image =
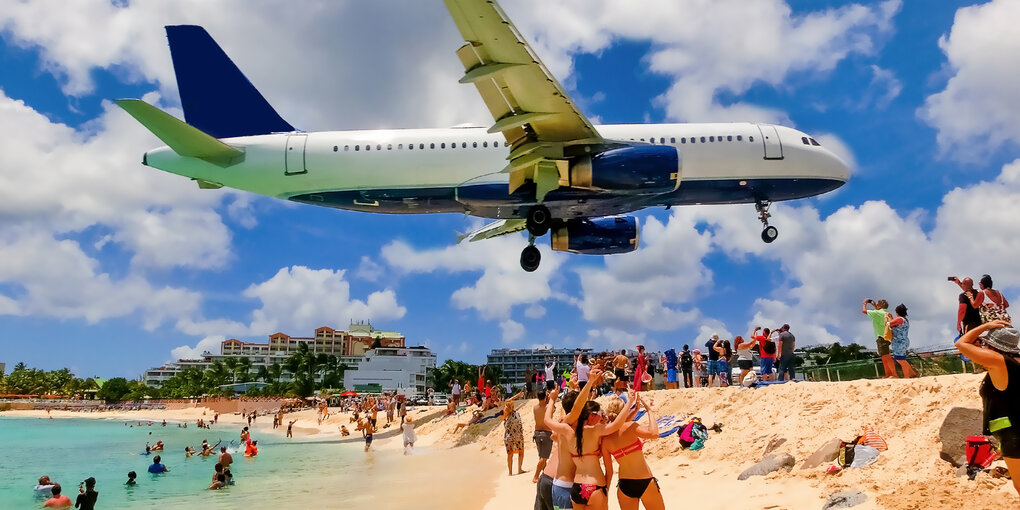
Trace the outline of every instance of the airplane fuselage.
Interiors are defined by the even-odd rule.
[[[243,161],[225,167],[200,159],[181,156],[166,146],[147,152],[144,161],[149,166],[209,183],[304,203],[358,211],[382,213],[428,213],[461,212],[488,218],[521,218],[523,209],[535,204],[534,183],[510,192],[507,156],[510,150],[501,133],[488,134],[485,128],[454,128],[446,129],[410,129],[281,133],[221,139],[225,143],[244,152]],[[556,218],[588,217],[620,214],[655,206],[772,202],[808,197],[840,187],[849,178],[846,164],[807,135],[787,127],[746,123],[686,124],[603,125],[596,128],[605,139],[624,145],[655,145],[675,147],[680,159],[679,185],[671,192],[648,194],[619,193],[562,187],[546,194],[543,203]]]

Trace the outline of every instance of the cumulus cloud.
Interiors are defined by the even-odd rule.
[[[202,339],[193,347],[187,345],[183,345],[173,349],[171,352],[174,360],[185,359],[199,359],[207,352],[219,355],[221,343],[226,340],[226,337],[219,335],[208,336]]]
[[[345,271],[325,269],[315,270],[300,265],[280,269],[276,275],[262,283],[254,284],[244,291],[244,297],[259,299],[263,306],[253,312],[249,335],[270,334],[277,331],[307,331],[326,324],[346,323],[351,320],[368,319],[376,320],[399,319],[405,315],[407,309],[397,303],[395,291],[389,289],[372,292],[365,300],[351,298],[350,285],[345,278]]]
[[[523,337],[525,333],[525,329],[524,325],[511,319],[507,319],[500,322],[499,326],[502,333],[502,342],[505,344],[511,344]]]
[[[458,309],[472,309],[485,319],[508,319],[513,307],[525,304],[535,304],[547,299],[557,297],[552,282],[563,262],[564,255],[552,251],[545,245],[539,246],[542,256],[542,264],[534,273],[524,273],[520,268],[518,254],[526,244],[525,238],[517,235],[507,235],[474,243],[463,243],[439,248],[418,250],[402,241],[391,242],[382,249],[381,257],[388,265],[406,273],[427,273],[442,271],[450,273],[481,272],[481,276],[472,284],[458,289],[451,295],[451,302]]]
[[[1020,80],[1020,64],[1014,56],[1020,51],[1020,34],[1015,28],[1015,20],[1020,19],[1020,3],[1009,0],[995,0],[982,4],[962,8],[957,11],[951,31],[939,39],[939,46],[945,54],[952,75],[943,89],[927,98],[917,114],[937,130],[937,141],[942,151],[955,157],[974,158],[1007,143],[1015,145],[1020,141],[1020,118],[1015,113],[1020,110],[1020,88],[1015,86]]]

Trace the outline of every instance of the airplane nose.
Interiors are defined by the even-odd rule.
[[[839,156],[827,150],[828,154],[828,169],[831,173],[832,177],[845,183],[850,178],[850,169],[847,163],[842,160]]]

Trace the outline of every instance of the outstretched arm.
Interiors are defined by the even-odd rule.
[[[636,430],[639,437],[647,439],[656,439],[659,435],[659,430],[656,418],[654,416],[652,411],[639,396],[638,399],[641,406],[645,409],[649,422],[648,427],[643,427],[639,426]]]
[[[558,434],[569,433],[572,429],[572,427],[558,420],[553,419],[554,410],[559,396],[557,392],[551,392],[548,394],[545,414],[545,424],[555,433],[560,433]]]
[[[970,330],[954,343],[958,350],[973,361],[985,367],[993,378],[996,374],[993,372],[1005,372],[1005,365],[1003,355],[995,351],[977,346],[976,342],[982,334],[989,330],[1010,326],[1005,321],[997,320],[976,327]]]
[[[862,305],[862,314],[867,314],[868,310],[867,306],[870,302],[871,304],[871,299],[865,299]]]
[[[605,427],[602,433],[604,435],[612,434],[620,429],[627,422],[632,411],[634,410],[638,403],[638,399],[634,390],[630,390],[628,393],[628,402],[614,420],[614,421]]]
[[[600,370],[593,370],[590,374],[589,378],[585,385],[581,390],[569,414],[565,417],[563,421],[571,426],[575,424],[584,406],[590,398],[593,389],[602,383],[604,373]]]

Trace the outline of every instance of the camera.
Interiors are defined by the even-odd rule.
[[[956,277],[954,276],[949,276],[948,278],[947,276],[947,281],[955,281]]]

